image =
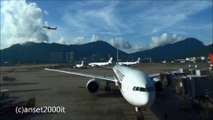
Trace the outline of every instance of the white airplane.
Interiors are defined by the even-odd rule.
[[[114,77],[110,77],[94,75],[81,73],[68,71],[59,70],[53,69],[45,68],[45,70],[50,71],[52,71],[64,73],[92,78],[87,82],[86,87],[87,88],[89,92],[94,93],[98,91],[99,87],[99,81],[103,80],[109,82],[109,81],[114,82],[117,87],[119,88],[121,93],[126,101],[132,105],[135,106],[135,109],[138,114],[137,118],[139,119],[137,120],[142,120],[143,118],[142,108],[145,107],[149,107],[154,102],[155,98],[155,88],[154,84],[155,82],[150,78],[156,76],[156,74],[150,75],[149,76],[145,73],[141,71],[117,64],[117,65],[114,66],[113,69],[115,75]]]
[[[107,65],[112,64],[112,58],[113,60],[112,56],[108,61],[109,62],[93,62],[89,63],[89,66],[93,66],[91,67],[98,66],[103,66]]]
[[[128,65],[126,66],[131,65],[132,65],[140,63],[140,58],[138,58],[137,61],[133,62],[127,62],[129,61],[125,62],[118,62],[119,65]]]
[[[81,64],[77,64],[73,67],[76,68],[83,68],[84,66],[84,61],[82,59]]]

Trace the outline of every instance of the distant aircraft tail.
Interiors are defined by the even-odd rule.
[[[108,62],[110,65],[112,63],[112,59],[114,58],[111,57]]]
[[[84,63],[83,59],[81,62],[81,65],[85,64]]]
[[[213,54],[209,53],[208,54],[208,55],[210,59],[212,64],[213,64]]]
[[[140,63],[140,57],[139,57],[136,62],[136,63]]]

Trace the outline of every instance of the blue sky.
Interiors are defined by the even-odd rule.
[[[56,31],[42,30],[35,35],[29,34],[33,41],[36,41],[38,35],[42,34],[43,38],[48,37],[48,40],[44,40],[47,42],[56,42],[64,44],[82,44],[101,39],[127,52],[134,52],[140,50],[148,49],[169,43],[173,43],[184,39],[188,37],[194,37],[200,40],[205,44],[211,44],[213,39],[212,26],[212,20],[213,22],[212,13],[213,9],[212,4],[212,0],[205,0],[201,1],[197,0],[187,0],[183,1],[165,0],[158,1],[154,0],[123,0],[125,1],[111,0],[106,1],[98,0],[93,0],[89,1],[85,0],[80,1],[76,0],[72,1],[64,0],[28,0],[19,6],[28,6],[31,4],[32,13],[25,19],[29,19],[30,16],[37,16],[35,19],[39,19],[36,24],[40,24],[59,27]],[[7,30],[8,26],[6,27],[2,25],[7,20],[3,18],[9,19],[11,17],[3,17],[1,24],[3,39],[9,38],[12,42],[12,39],[7,36],[3,30]],[[6,16],[7,12],[2,12],[0,16]],[[26,10],[23,10],[23,11],[26,16]],[[22,12],[20,12],[20,16],[22,16]],[[6,4],[1,4],[2,7]],[[13,27],[9,26],[10,30]],[[22,42],[21,40],[16,42]],[[23,35],[19,33],[18,35]]]

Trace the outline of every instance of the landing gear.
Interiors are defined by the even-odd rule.
[[[109,85],[109,81],[106,81],[105,91],[110,91],[111,89]]]
[[[141,107],[135,107],[135,109],[137,113],[137,120],[144,120],[143,112]]]

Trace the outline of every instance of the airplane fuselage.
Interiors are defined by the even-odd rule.
[[[79,64],[77,64],[76,67],[79,68],[83,67],[83,65]]]
[[[121,93],[123,96],[127,101],[128,102],[134,106],[139,107],[149,106],[154,102],[155,96],[154,82],[148,77],[148,75],[143,72],[128,67],[117,65],[116,64],[113,68],[113,70],[119,83],[118,83]]]
[[[120,65],[132,65],[137,64],[137,62],[119,62]]]
[[[98,63],[94,62],[93,63],[89,63],[89,65],[93,67],[94,66],[101,66],[110,65],[108,64],[110,63],[106,62],[101,63],[97,62]]]
[[[140,58],[138,58],[137,61],[133,62],[127,62],[129,61],[125,62],[118,62],[119,65],[128,65],[126,66],[131,65],[132,65],[140,63]]]
[[[98,66],[104,66],[108,65],[112,63],[112,59],[114,58],[111,57],[108,62],[93,62],[89,63],[89,66],[93,66],[91,67]]]

